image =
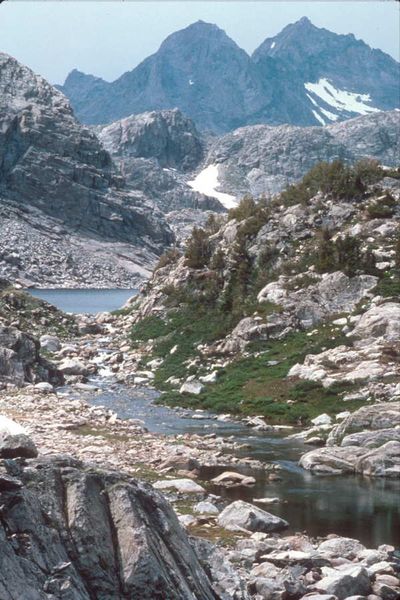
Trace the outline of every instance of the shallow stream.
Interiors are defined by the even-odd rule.
[[[311,535],[322,536],[332,533],[357,538],[370,548],[385,543],[390,543],[400,547],[400,481],[385,479],[350,476],[315,476],[297,466],[300,455],[311,449],[297,441],[286,439],[283,433],[256,432],[241,422],[225,422],[215,419],[213,415],[200,419],[195,418],[195,412],[174,410],[153,404],[159,394],[147,388],[130,388],[113,382],[112,378],[104,377],[95,381],[101,388],[101,392],[88,395],[87,399],[93,404],[106,406],[114,411],[122,418],[141,418],[150,432],[171,435],[187,433],[203,435],[211,433],[226,437],[233,436],[236,441],[249,447],[236,453],[268,462],[278,462],[282,467],[279,481],[268,481],[264,472],[247,470],[246,472],[255,476],[257,483],[252,488],[226,488],[208,485],[210,491],[222,496],[250,501],[254,498],[277,497],[281,501],[265,508],[270,511],[288,520],[292,531],[304,531]],[[35,290],[34,294],[54,304],[61,309],[76,313],[87,312],[94,313],[118,308],[126,299],[134,294],[135,290]],[[220,473],[222,469],[209,468],[200,473],[203,479],[209,480]],[[107,340],[103,339],[101,351],[107,351]]]

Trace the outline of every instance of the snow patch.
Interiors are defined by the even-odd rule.
[[[323,118],[314,110],[312,110],[312,112],[317,120],[323,125],[325,125],[326,124]]]
[[[188,185],[194,190],[208,196],[217,198],[225,208],[229,209],[235,207],[238,203],[237,199],[232,195],[216,191],[219,184],[218,178],[219,172],[219,165],[209,165],[197,175],[195,179],[188,182]]]
[[[332,121],[336,121],[339,118],[338,115],[332,113],[321,107],[319,107],[320,112],[324,115],[330,120]]]
[[[361,114],[367,114],[373,112],[380,112],[380,110],[365,103],[371,102],[370,94],[360,94],[335,88],[327,79],[323,78],[316,83],[304,83],[306,90],[314,94],[320,98],[325,102],[334,108],[340,111],[346,111]]]
[[[274,48],[276,44],[275,41],[273,42],[272,43],[270,47],[270,49],[273,49]]]

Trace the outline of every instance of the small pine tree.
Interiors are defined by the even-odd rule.
[[[219,247],[213,255],[210,262],[210,268],[218,273],[222,272],[224,270],[225,266],[225,258],[224,254],[220,248]]]
[[[188,240],[185,253],[186,263],[187,266],[194,269],[199,269],[203,268],[207,265],[211,255],[211,250],[208,235],[204,229],[200,228],[194,227],[191,236]]]
[[[342,238],[340,237],[336,240],[335,247],[336,245],[337,267],[350,277],[354,276],[362,266],[361,245],[359,239],[348,235]]]
[[[323,228],[318,237],[317,249],[315,267],[318,273],[323,273],[330,272],[336,270],[336,252],[335,245],[332,241],[330,232],[327,228]]]

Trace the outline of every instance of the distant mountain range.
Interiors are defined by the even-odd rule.
[[[382,110],[391,110],[400,106],[399,78],[399,63],[382,51],[371,48],[352,34],[339,35],[314,25],[304,16],[298,22],[288,25],[275,37],[266,39],[251,57],[215,25],[199,21],[167,37],[158,50],[135,68],[111,83],[75,70],[69,74],[63,86],[58,87],[70,100],[78,119],[85,124],[106,124],[125,117],[147,111],[178,108],[193,120],[198,128],[219,133],[224,133],[245,125],[262,124],[323,125]]]

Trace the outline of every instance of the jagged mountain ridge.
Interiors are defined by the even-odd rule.
[[[145,111],[178,108],[195,121],[196,125],[202,129],[223,133],[241,126],[259,123],[309,125],[319,125],[379,110],[393,109],[400,105],[398,90],[398,63],[380,50],[374,50],[352,35],[339,35],[314,26],[306,17],[288,26],[279,34],[264,41],[251,57],[215,25],[199,21],[169,36],[161,45],[157,52],[111,83],[75,70],[70,73],[61,89],[69,97],[79,120],[89,124],[102,124]]]

